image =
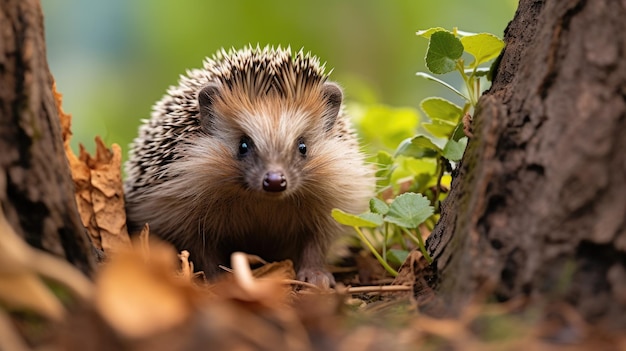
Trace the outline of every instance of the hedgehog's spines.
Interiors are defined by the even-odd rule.
[[[294,55],[289,46],[284,49],[280,46],[275,47],[267,45],[263,47],[257,44],[256,47],[249,45],[240,50],[231,49],[221,49],[215,55],[204,60],[204,68],[209,74],[209,79],[218,81],[232,91],[235,87],[239,87],[251,94],[265,95],[273,89],[279,94],[287,98],[292,98],[300,94],[308,87],[325,81],[328,75],[325,71],[325,63],[321,64],[317,57],[301,49]]]

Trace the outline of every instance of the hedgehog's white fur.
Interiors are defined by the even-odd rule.
[[[129,227],[135,231],[148,222],[153,233],[171,241],[180,249],[190,249],[192,262],[210,276],[217,272],[216,263],[223,263],[222,248],[248,250],[257,248],[274,259],[291,258],[301,271],[300,279],[314,280],[309,269],[318,269],[329,242],[343,229],[330,218],[330,209],[337,207],[354,212],[365,210],[373,189],[373,176],[370,168],[365,165],[348,118],[341,109],[330,130],[324,128],[321,115],[327,114],[322,89],[327,83],[327,75],[318,58],[302,51],[292,55],[290,48],[250,47],[239,50],[221,51],[204,62],[204,69],[189,70],[154,107],[151,119],[143,121],[126,166],[127,179],[125,183]],[[258,167],[279,164],[289,176],[291,187],[280,197],[272,197],[240,184],[248,171],[238,164],[234,138],[245,131],[258,140]],[[215,104],[218,132],[214,135],[206,131],[201,122],[198,93],[210,83],[218,86],[222,100]],[[304,159],[292,155],[292,144],[300,135],[306,135],[311,157]]]

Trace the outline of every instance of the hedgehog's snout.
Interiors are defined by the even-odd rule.
[[[262,185],[264,191],[273,192],[281,192],[287,189],[287,179],[282,171],[268,171],[264,176]]]

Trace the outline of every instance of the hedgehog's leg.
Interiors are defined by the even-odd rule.
[[[326,245],[324,245],[318,241],[311,240],[304,248],[297,267],[298,271],[297,275],[297,279],[302,281],[311,283],[323,289],[327,289],[335,286],[335,280],[332,274],[324,268],[325,256],[326,251],[325,249]]]

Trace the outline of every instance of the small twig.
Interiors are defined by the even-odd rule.
[[[285,284],[305,286],[313,289],[317,291],[334,291],[338,293],[347,294],[371,293],[394,292],[410,291],[413,287],[402,285],[394,285],[372,286],[347,287],[328,290],[322,290],[317,286],[310,283],[297,280],[285,279],[281,281]]]
[[[222,265],[218,265],[218,269],[219,268],[229,273],[233,273],[233,269],[229,268],[229,267]]]
[[[377,292],[392,292],[411,291],[412,287],[403,285],[389,285],[385,286],[369,286],[351,287],[347,287],[345,291],[350,294],[364,293]]]

